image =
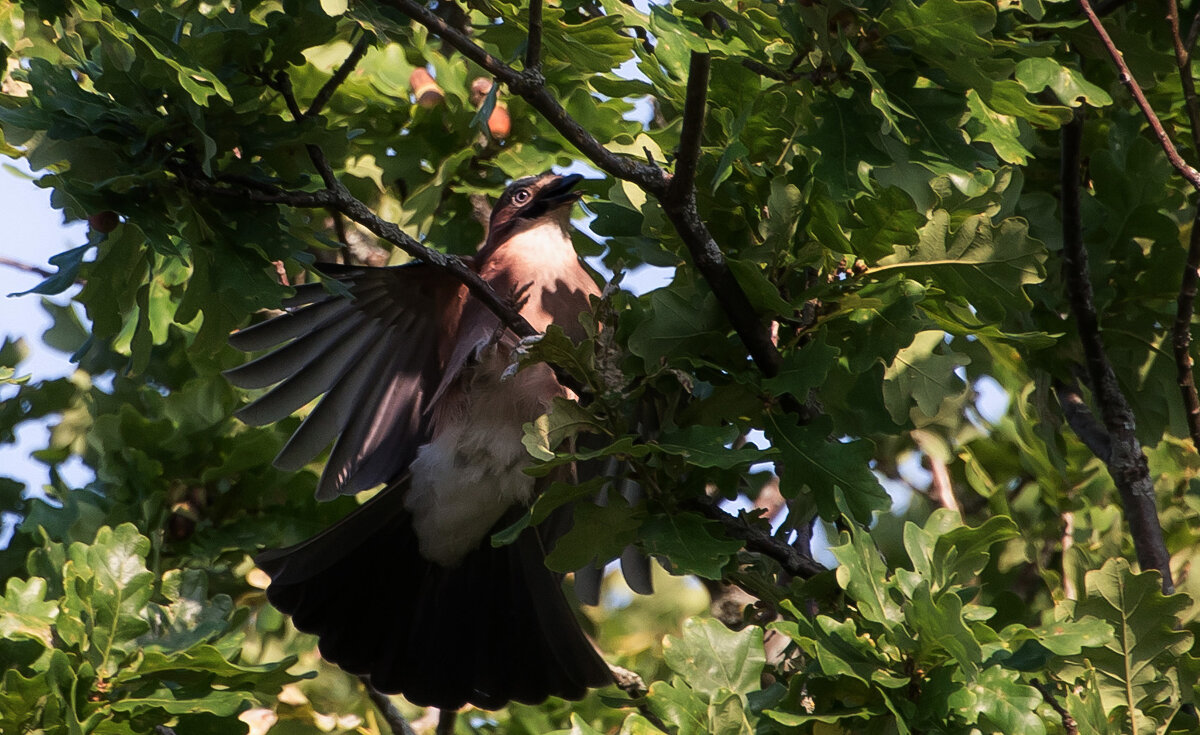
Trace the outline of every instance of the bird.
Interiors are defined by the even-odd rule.
[[[261,552],[255,563],[270,576],[267,600],[291,617],[297,629],[317,635],[321,656],[386,693],[399,693],[415,704],[454,711],[466,705],[495,710],[510,702],[538,703],[552,696],[573,700],[613,681],[611,671],[584,634],[561,588],[561,577],[543,563],[554,533],[545,523],[525,529],[512,544],[493,547],[490,535],[519,519],[540,488],[523,470],[531,462],[522,440],[522,425],[546,413],[555,397],[574,398],[544,363],[511,373],[516,336],[457,279],[433,265],[416,261],[393,267],[322,265],[319,270],[339,285],[303,284],[285,304],[285,313],[233,333],[229,343],[246,352],[271,351],[225,373],[232,384],[245,389],[274,388],[236,413],[246,425],[269,425],[323,395],[274,459],[280,470],[299,470],[332,443],[315,495],[322,501],[383,486],[373,497],[326,530],[291,547]],[[555,323],[573,340],[585,336],[579,318],[601,290],[570,244],[570,217],[581,176],[549,173],[513,180],[493,206],[485,242],[466,262],[497,294],[513,299],[522,315],[538,333]]]

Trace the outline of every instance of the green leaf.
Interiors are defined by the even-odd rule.
[[[823,517],[834,518],[840,513],[836,492],[843,493],[849,513],[859,522],[869,523],[874,511],[886,509],[890,504],[890,498],[868,467],[874,447],[865,439],[845,442],[829,441],[829,422],[821,419],[806,426],[799,426],[795,417],[768,414],[765,419],[765,431],[772,444],[782,455],[781,490],[785,497],[796,497],[806,488],[811,492]]]
[[[48,647],[52,645],[52,629],[54,620],[59,611],[58,603],[53,600],[46,600],[47,588],[46,580],[36,577],[25,580],[14,578],[8,579],[4,596],[0,600],[0,638],[7,640],[18,638],[37,641]]]
[[[1036,94],[1048,87],[1055,93],[1061,103],[1073,107],[1084,103],[1097,108],[1111,105],[1113,100],[1105,90],[1087,81],[1079,71],[1059,63],[1053,59],[1035,57],[1021,60],[1016,66],[1015,78],[1030,94]]]
[[[677,727],[679,735],[707,735],[709,723],[707,708],[707,702],[698,697],[695,690],[683,684],[674,686],[664,681],[655,681],[650,685],[647,700],[650,709],[663,721]]]
[[[950,213],[944,210],[936,210],[921,231],[920,242],[914,247],[897,248],[895,255],[882,259],[872,273],[876,275],[891,270],[901,270],[910,277],[919,278],[926,274],[942,289],[972,304],[985,319],[1001,322],[1008,310],[1025,311],[1032,305],[1023,287],[1041,281],[1044,276],[1043,263],[1046,257],[1044,245],[1029,236],[1027,223],[1013,218],[1003,220],[998,227],[991,224],[989,216],[981,215],[970,216],[956,227],[952,226]]]
[[[970,710],[997,731],[1007,733],[1027,733],[1031,735],[1042,735],[1047,730],[1036,709],[1042,704],[1042,696],[1036,688],[1018,682],[1018,673],[996,666],[983,670],[975,680],[973,689],[975,694]]]
[[[838,583],[856,603],[860,613],[867,619],[891,629],[904,617],[900,605],[892,599],[893,584],[888,578],[888,569],[874,545],[866,534],[852,526],[850,530],[841,534],[842,543],[830,547],[830,551],[838,561],[839,565],[836,572]]]
[[[1162,722],[1159,706],[1182,696],[1176,658],[1190,649],[1193,641],[1192,633],[1178,629],[1179,615],[1191,604],[1185,595],[1162,595],[1161,578],[1154,570],[1135,574],[1125,559],[1111,559],[1099,570],[1090,571],[1085,575],[1086,596],[1077,602],[1074,614],[1077,620],[1089,615],[1112,626],[1115,635],[1101,647],[1088,648],[1074,658],[1068,672],[1095,671],[1101,703],[1108,717],[1132,718],[1127,727],[1141,729],[1153,722]]]
[[[9,293],[10,297],[20,296],[32,293],[50,295],[61,293],[75,284],[85,255],[93,246],[89,243],[66,251],[51,257],[48,262],[57,267],[57,272],[29,290],[23,292]]]
[[[680,456],[691,466],[728,469],[770,460],[775,453],[769,450],[762,450],[750,443],[735,449],[731,445],[740,433],[737,427],[730,425],[717,427],[693,425],[662,435],[655,444],[656,448],[665,453]]]
[[[691,688],[713,699],[722,691],[745,694],[759,689],[762,670],[766,660],[763,644],[763,632],[761,628],[749,627],[741,631],[732,631],[713,618],[700,619],[693,618],[685,621],[681,637],[667,637],[664,646],[664,656],[667,663]]]
[[[840,352],[836,348],[826,343],[824,334],[819,332],[815,339],[804,346],[784,355],[783,364],[778,374],[761,382],[764,388],[776,394],[788,393],[803,401],[807,400],[811,390],[821,385]]]
[[[953,352],[945,342],[945,333],[939,330],[926,330],[917,334],[910,345],[900,350],[884,374],[883,392],[885,404],[896,424],[905,424],[913,402],[918,417],[925,419],[937,416],[944,401],[959,397],[966,391],[966,385],[956,372],[962,366],[970,363],[969,357]]]
[[[574,510],[574,521],[571,529],[557,541],[553,549],[546,557],[546,563],[551,569],[566,573],[593,564],[597,559],[605,560],[617,557],[623,549],[636,539],[638,528],[642,525],[642,510],[629,507],[623,503],[615,503],[605,506],[582,502],[576,504]]]
[[[905,606],[905,619],[918,635],[924,655],[936,661],[939,652],[949,654],[969,677],[974,677],[982,660],[982,651],[979,643],[963,619],[963,603],[955,593],[944,593],[933,599],[928,582],[922,581],[914,590],[911,602]]]
[[[73,543],[68,549],[68,560],[62,571],[66,592],[61,615],[79,625],[70,642],[85,648],[98,673],[106,677],[115,674],[122,664],[123,656],[138,649],[137,639],[150,628],[143,612],[152,594],[153,576],[144,565],[151,543],[130,523],[115,528],[101,527],[93,544]],[[59,624],[60,630],[66,630],[62,620]]]
[[[668,558],[677,574],[692,574],[709,579],[721,579],[723,570],[735,553],[741,549],[742,542],[724,537],[719,523],[690,512],[677,512],[668,514],[657,514],[650,516],[642,526],[639,534],[643,546],[648,553]]]

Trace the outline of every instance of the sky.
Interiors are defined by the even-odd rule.
[[[47,261],[52,255],[86,243],[86,225],[80,223],[64,226],[61,213],[51,208],[49,191],[38,188],[30,178],[22,162],[4,161],[0,173],[0,219],[4,224],[0,239],[0,257],[54,271]],[[29,374],[34,381],[69,375],[74,369],[66,354],[47,347],[41,340],[42,333],[51,326],[51,319],[42,306],[42,297],[37,295],[7,296],[33,288],[42,280],[41,276],[0,263],[0,336],[24,338],[30,355],[18,368],[18,375]],[[44,465],[29,458],[30,451],[46,446],[47,421],[22,425],[16,445],[0,444],[0,476],[11,477],[36,490],[48,482],[48,470]],[[86,481],[86,471],[81,475],[79,466],[65,470],[64,475],[69,482]],[[14,386],[0,386],[0,400],[7,400],[17,391]],[[54,299],[65,304],[65,295]]]

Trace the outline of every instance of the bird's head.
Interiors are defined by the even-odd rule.
[[[548,172],[537,176],[522,178],[511,183],[497,201],[492,211],[489,228],[489,242],[498,243],[527,228],[541,224],[548,220],[556,222],[565,230],[569,219],[571,206],[580,199],[581,193],[572,189],[583,177],[577,174],[563,176]]]

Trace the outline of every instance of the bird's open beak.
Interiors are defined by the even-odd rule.
[[[564,206],[573,204],[581,198],[582,192],[573,191],[573,187],[585,177],[576,173],[571,175],[558,177],[556,181],[542,188],[539,194],[539,198],[544,204],[546,212]]]

